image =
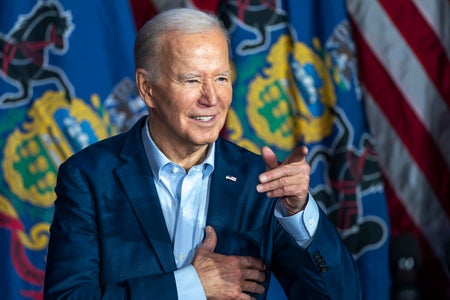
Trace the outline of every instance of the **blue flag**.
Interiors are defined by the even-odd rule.
[[[107,2],[98,0],[82,1],[27,1],[3,0],[0,5],[0,159],[1,163],[0,180],[0,268],[2,275],[0,290],[2,299],[42,299],[42,295],[49,226],[53,215],[54,189],[58,165],[73,153],[98,140],[127,129],[134,120],[146,111],[142,102],[136,94],[134,83],[133,43],[136,32],[133,18],[128,1],[116,0]]]
[[[378,167],[374,140],[368,129],[364,111],[361,89],[358,79],[356,54],[344,1],[332,0],[296,0],[278,1],[261,0],[249,2],[223,1],[219,13],[231,36],[232,61],[235,70],[234,87],[234,98],[228,120],[226,133],[229,139],[257,153],[263,145],[268,145],[276,151],[280,160],[284,159],[295,146],[305,145],[309,148],[308,161],[311,166],[311,193],[337,227],[344,242],[357,261],[363,286],[364,299],[389,299],[390,278],[388,256],[388,243],[389,235],[388,216],[381,173]],[[270,299],[283,299],[282,291],[274,284],[269,291]]]

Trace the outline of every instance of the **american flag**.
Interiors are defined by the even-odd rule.
[[[345,0],[353,28],[353,36],[357,46],[360,76],[364,88],[366,109],[372,133],[376,136],[378,157],[386,183],[385,190],[388,202],[392,235],[393,240],[406,232],[411,234],[419,241],[421,258],[418,284],[423,288],[423,299],[450,299],[449,251],[450,247],[450,65],[450,0]],[[42,293],[45,245],[41,243],[25,251],[24,237],[36,220],[48,222],[51,217],[51,208],[28,204],[12,192],[3,180],[0,185],[0,255],[0,268],[4,274],[1,286],[2,299],[42,299]],[[125,1],[114,1],[114,5],[103,6],[92,0],[87,7],[64,1],[51,1],[58,3],[73,15],[76,28],[70,39],[71,51],[64,53],[50,53],[50,65],[54,64],[66,72],[76,90],[77,98],[88,100],[94,92],[104,100],[113,87],[104,88],[98,81],[86,80],[85,68],[92,68],[95,64],[79,65],[93,55],[73,60],[76,50],[85,48],[78,46],[87,44],[97,49],[103,49],[92,42],[110,41],[100,38],[93,38],[92,28],[96,28],[95,34],[101,34],[103,26],[106,35],[111,32],[128,31],[120,36],[125,39],[132,39],[134,32],[130,12]],[[136,26],[140,27],[148,18],[160,11],[173,7],[197,5],[203,9],[215,11],[221,0],[129,0]],[[5,36],[14,27],[19,15],[30,13],[35,5],[45,3],[40,1],[23,2],[10,0],[2,2],[1,33]],[[14,122],[22,123],[20,116],[26,116],[27,105],[23,106],[14,108],[2,109],[0,132],[2,151],[7,141],[17,140],[7,138],[14,127]],[[119,51],[118,45],[124,47],[131,44],[123,41],[113,47],[121,58],[122,65],[113,71],[126,74],[133,63],[123,63],[124,59],[133,61],[129,47]],[[108,74],[102,77],[102,83],[112,83],[123,75],[108,71],[105,64],[95,70],[107,70]],[[113,19],[99,18],[97,14],[115,15],[114,23],[93,24],[98,21]],[[49,86],[44,85],[34,88],[34,95],[39,96]],[[6,95],[5,86],[15,91],[15,87],[3,79],[1,90]],[[91,34],[80,34],[89,41],[75,38],[77,33],[86,30]],[[368,267],[368,275],[380,277],[379,273]],[[265,3],[287,3],[280,0],[260,0]],[[102,56],[94,62],[100,63],[112,56]],[[80,16],[93,22],[78,22]],[[314,0],[315,5],[323,4],[324,0]],[[230,2],[248,3],[248,0],[238,0]],[[83,76],[77,76],[80,70]]]
[[[377,139],[378,159],[382,169],[386,185],[385,191],[388,202],[392,239],[407,232],[416,238],[420,246],[420,266],[418,283],[423,287],[424,297],[431,299],[450,299],[448,288],[450,284],[449,266],[450,238],[450,178],[449,174],[450,156],[450,0],[373,0],[369,1],[353,0],[346,0],[347,9],[353,26],[353,36],[357,46],[360,77],[363,87],[368,121],[372,132]],[[206,1],[198,0],[185,2],[214,11],[220,0]],[[157,6],[166,1],[151,0]]]
[[[450,299],[448,288],[450,284],[449,270],[450,220],[450,16],[450,0],[383,0],[371,1],[347,0],[347,8],[354,25],[354,37],[357,45],[361,80],[364,88],[367,114],[372,132],[377,139],[378,155],[385,179],[392,234],[392,238],[407,231],[417,237],[421,255],[420,282],[428,299]]]

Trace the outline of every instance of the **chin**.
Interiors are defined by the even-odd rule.
[[[217,134],[218,135],[213,135],[203,136],[199,139],[200,143],[199,144],[203,145],[210,144],[214,143],[218,138],[219,135]]]

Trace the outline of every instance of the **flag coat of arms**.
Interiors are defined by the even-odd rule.
[[[49,226],[53,215],[54,188],[58,165],[73,153],[98,140],[125,129],[144,109],[136,94],[134,84],[134,67],[132,49],[136,32],[134,20],[127,1],[48,1],[25,1],[5,0],[0,3],[0,162],[0,269],[2,273],[0,288],[2,299],[42,299],[42,294]]]
[[[336,225],[343,240],[357,261],[363,286],[364,299],[388,299],[390,284],[389,261],[388,257],[389,223],[382,176],[377,160],[375,139],[369,130],[364,108],[363,96],[358,75],[358,67],[350,22],[344,1],[328,0],[305,0],[297,1],[256,0],[252,1],[218,1],[218,13],[230,33],[232,62],[234,74],[234,96],[224,135],[238,144],[258,153],[264,144],[276,151],[280,160],[284,159],[296,146],[305,145],[309,148],[308,161],[311,166],[311,192],[322,208]],[[275,282],[269,291],[269,299],[282,299],[283,294]],[[200,1],[192,1],[197,7],[211,10],[211,5]]]

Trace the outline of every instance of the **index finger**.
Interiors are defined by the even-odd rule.
[[[285,176],[289,176],[298,173],[298,169],[289,167],[290,163],[291,164],[306,162],[306,157],[308,153],[308,148],[304,145],[293,150],[290,156],[277,167],[270,168],[269,170],[265,172],[260,174],[258,178],[261,183],[265,183]]]
[[[308,153],[308,148],[305,146],[301,146],[294,149],[291,154],[282,164],[283,165],[296,162],[301,162],[302,160],[306,160],[306,157]]]
[[[261,271],[265,271],[266,267],[263,261],[260,259],[254,257],[248,256],[238,256],[240,260],[240,263],[241,267],[249,269],[256,269]]]

